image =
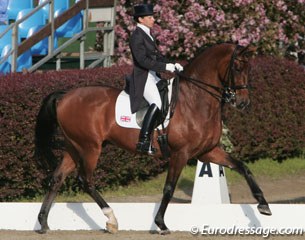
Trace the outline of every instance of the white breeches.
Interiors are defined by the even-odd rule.
[[[158,89],[156,85],[159,80],[160,82],[160,78],[157,77],[155,73],[156,72],[149,71],[146,83],[144,90],[144,94],[143,95],[145,99],[150,105],[154,103],[160,110],[162,104],[160,96]]]

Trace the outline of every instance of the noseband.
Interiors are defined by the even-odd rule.
[[[190,77],[186,76],[182,73],[178,72],[176,72],[177,77],[181,77],[186,80],[190,82],[194,85],[203,90],[209,93],[209,94],[222,102],[227,103],[234,103],[236,99],[236,90],[248,89],[250,87],[246,84],[242,85],[236,85],[235,83],[234,72],[234,63],[236,60],[240,61],[244,61],[242,60],[237,58],[237,51],[243,47],[239,45],[237,45],[234,50],[230,60],[230,62],[225,75],[224,81],[220,82],[222,83],[222,87],[215,86]],[[215,90],[217,93],[211,91],[211,89]]]

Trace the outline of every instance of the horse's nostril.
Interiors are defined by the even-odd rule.
[[[237,102],[236,107],[239,109],[243,109],[245,105],[244,101],[239,101],[241,102]]]
[[[241,102],[238,106],[239,109],[243,109],[245,107],[245,103],[243,102]]]
[[[237,108],[242,110],[248,106],[250,102],[249,100],[245,100],[247,101],[242,101],[237,104]]]

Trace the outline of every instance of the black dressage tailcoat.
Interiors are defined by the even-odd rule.
[[[134,65],[133,71],[130,77],[130,87],[129,89],[131,105],[131,109],[132,113],[138,111],[143,97],[144,90],[148,75],[149,70],[157,72],[164,72],[166,69],[166,64],[168,61],[162,56],[157,47],[155,42],[139,27],[137,27],[131,36],[130,41],[130,47],[133,59]]]

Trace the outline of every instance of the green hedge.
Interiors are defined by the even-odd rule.
[[[45,191],[47,181],[42,181],[46,176],[44,172],[39,169],[33,157],[34,149],[34,134],[35,118],[43,98],[52,91],[63,89],[71,89],[80,86],[102,84],[112,85],[118,87],[123,87],[123,76],[131,71],[130,67],[125,66],[87,70],[50,71],[42,74],[38,73],[32,74],[14,74],[1,77],[0,84],[0,177],[0,201],[12,201],[24,196],[30,198]],[[233,154],[241,160],[253,160],[263,157],[272,157],[276,159],[280,159],[301,154],[304,149],[305,123],[304,119],[305,107],[305,77],[304,70],[292,62],[270,57],[259,57],[253,61],[253,66],[250,76],[252,80],[251,106],[246,112],[240,112],[227,106],[224,112],[225,122],[229,130],[230,137],[234,147]],[[100,163],[95,174],[95,183],[100,190],[114,186],[127,184],[137,179],[146,179],[163,171],[166,166],[166,162],[129,153],[110,145],[104,149]],[[75,176],[71,176],[67,181],[62,191],[68,192],[78,190],[78,184]]]

